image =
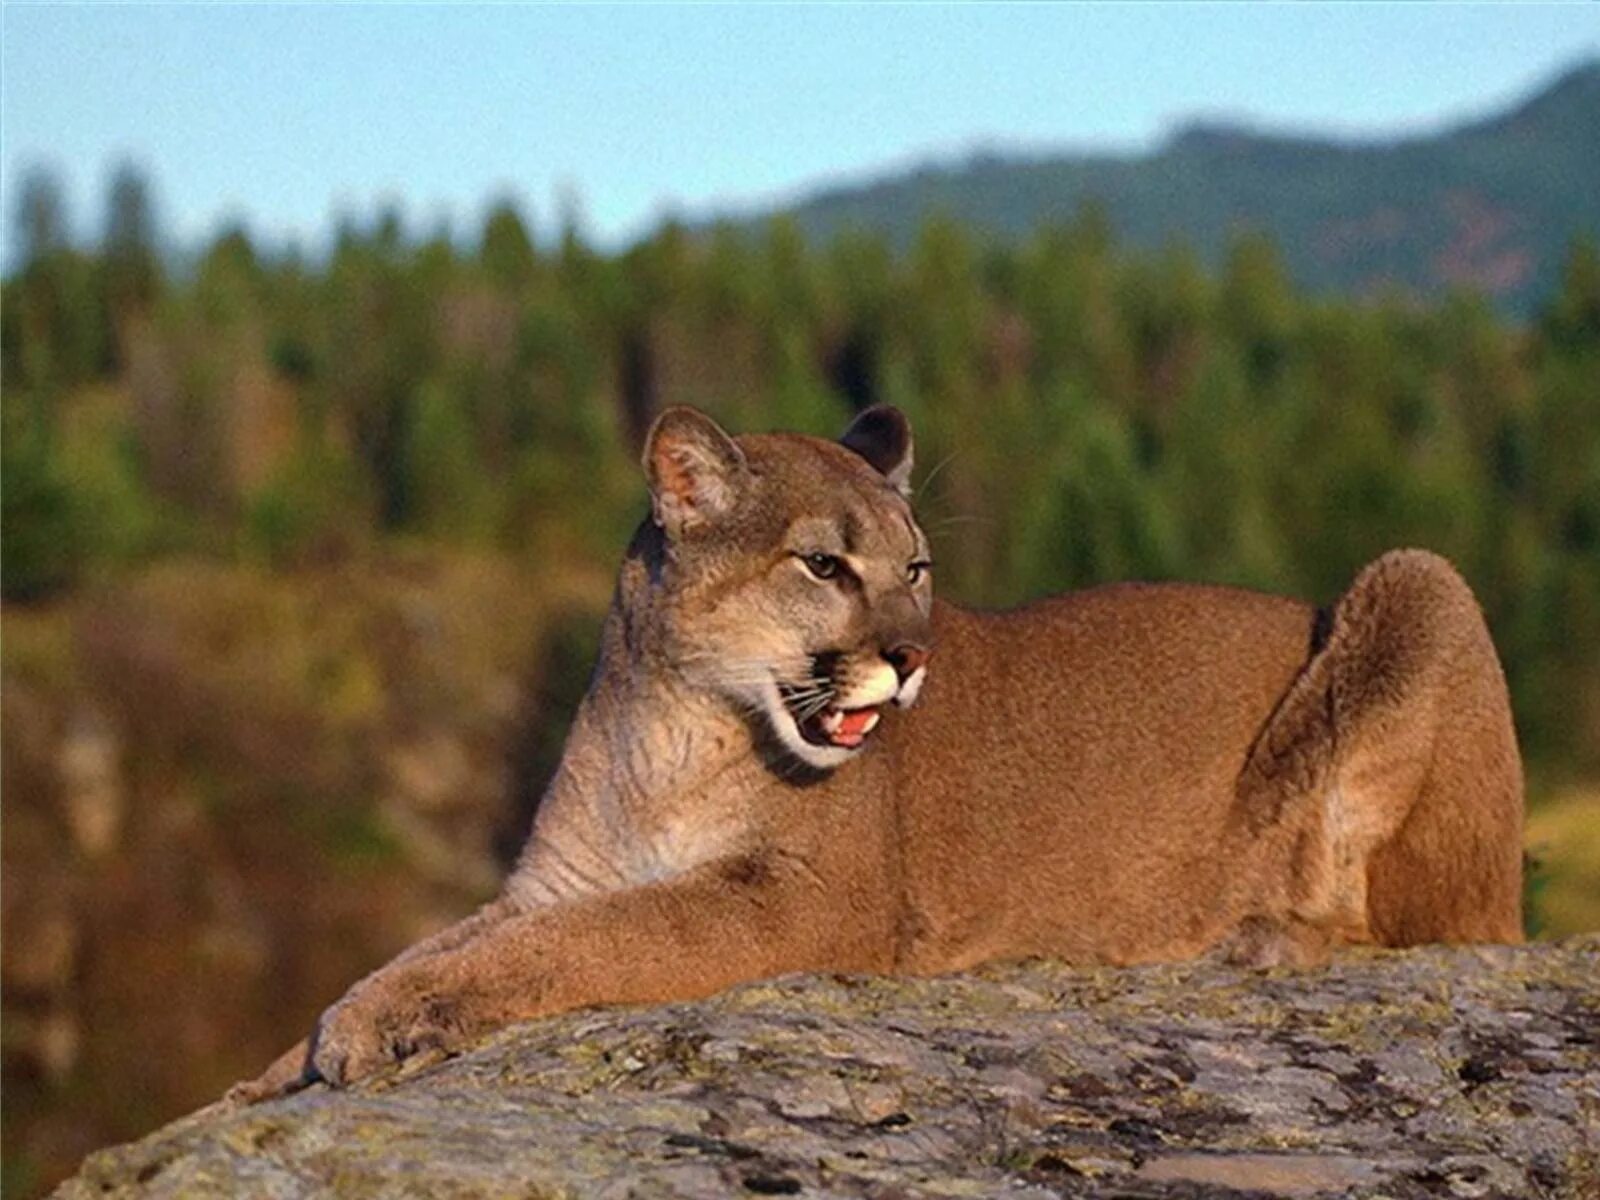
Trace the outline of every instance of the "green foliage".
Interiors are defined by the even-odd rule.
[[[325,440],[314,440],[299,447],[261,488],[247,498],[242,517],[243,543],[248,553],[281,567],[341,557],[361,541],[370,504],[355,465]]]
[[[102,569],[132,564],[159,550],[172,535],[171,521],[147,489],[135,433],[125,422],[110,420],[101,425],[86,418],[99,414],[83,414],[73,436],[63,440],[61,462],[65,478],[70,479],[76,537],[83,562]]]
[[[57,399],[14,390],[3,393],[4,430],[0,435],[0,492],[3,496],[4,595],[9,599],[27,599],[47,595],[88,574],[131,564],[157,548],[165,531],[163,515],[145,486],[135,432],[90,393],[66,409]]]
[[[48,426],[40,417],[35,405],[8,388],[0,397],[3,426],[0,432],[0,581],[6,599],[31,599],[56,591],[71,581],[78,564],[72,491],[53,454]]]
[[[491,478],[482,470],[474,428],[461,396],[446,389],[438,381],[429,381],[419,389],[407,435],[405,451],[405,468],[411,524],[422,531],[454,541],[481,543],[491,541],[497,525],[496,514],[499,497]]]
[[[1060,402],[1067,417],[1056,440],[1062,451],[1061,468],[1052,474],[1050,489],[1037,510],[1017,522],[1025,594],[1122,580],[1168,578],[1174,573],[1177,547],[1171,512],[1139,465],[1131,426],[1103,407],[1070,395]]]
[[[537,266],[536,251],[516,206],[507,200],[493,207],[485,222],[480,254],[484,270],[498,285],[508,290],[515,291],[527,285],[532,278]]]
[[[1530,939],[1537,938],[1546,931],[1543,898],[1550,885],[1551,879],[1547,865],[1540,856],[1533,852],[1525,852],[1524,857],[1523,896],[1522,902],[1524,933]]]
[[[289,566],[338,558],[389,535],[497,548],[550,571],[609,567],[643,509],[636,455],[648,420],[666,404],[698,403],[738,429],[841,429],[855,407],[899,403],[917,430],[918,506],[934,540],[942,594],[974,604],[1006,604],[1047,592],[1129,577],[1207,579],[1332,600],[1366,560],[1392,545],[1423,544],[1455,558],[1480,594],[1505,658],[1526,747],[1555,771],[1600,769],[1600,255],[1580,241],[1535,324],[1513,327],[1467,292],[1432,305],[1324,300],[1295,288],[1293,256],[1258,235],[1227,234],[1216,262],[1176,242],[1149,254],[1119,246],[1106,211],[1091,208],[1007,246],[949,217],[927,220],[899,253],[890,240],[857,230],[814,246],[801,220],[696,231],[675,224],[614,257],[586,246],[569,216],[554,247],[540,246],[510,203],[489,211],[479,245],[464,253],[443,235],[413,243],[397,212],[342,223],[327,261],[262,254],[243,229],[226,230],[181,279],[142,262],[158,243],[137,176],[119,183],[104,256],[81,255],[60,239],[59,197],[36,181],[18,215],[29,257],[4,287],[6,595],[33,596],[182,544]]]
[[[155,222],[148,186],[141,172],[131,164],[124,163],[115,173],[110,187],[102,257],[106,293],[111,309],[118,313],[148,308],[160,285],[161,272]]]
[[[1600,345],[1600,249],[1593,237],[1584,237],[1574,243],[1566,260],[1559,292],[1545,313],[1542,324],[1548,337],[1564,347],[1579,350],[1587,347],[1592,354],[1595,345]]]

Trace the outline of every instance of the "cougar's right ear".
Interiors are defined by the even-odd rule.
[[[859,455],[880,472],[894,488],[906,496],[911,495],[910,480],[914,460],[912,435],[909,421],[898,408],[885,404],[866,409],[857,416],[841,437],[841,443]]]
[[[669,536],[676,537],[727,512],[749,473],[745,456],[733,439],[711,418],[688,406],[674,406],[663,411],[655,420],[646,439],[643,464],[652,499],[652,516]]]

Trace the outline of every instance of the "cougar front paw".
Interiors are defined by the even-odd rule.
[[[309,1041],[304,1040],[274,1061],[261,1075],[252,1080],[242,1081],[232,1086],[223,1098],[222,1104],[231,1108],[244,1107],[289,1095],[309,1085],[315,1078],[308,1062]]]
[[[311,1062],[317,1074],[331,1086],[341,1087],[398,1064],[424,1051],[449,1051],[460,1045],[467,1032],[459,1004],[449,997],[403,987],[388,987],[376,982],[336,1003],[324,1013],[312,1038]]]

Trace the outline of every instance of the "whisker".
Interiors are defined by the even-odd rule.
[[[956,456],[958,452],[953,450],[931,469],[914,490],[914,495],[919,496],[929,487],[939,474]]]
[[[821,692],[833,690],[831,684],[819,681],[812,684],[784,688],[784,694],[789,698],[803,697],[816,694]]]
[[[793,713],[797,720],[806,720],[829,707],[832,703],[835,697],[830,694],[818,698],[808,704],[794,709]]]

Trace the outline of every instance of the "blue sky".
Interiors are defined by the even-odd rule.
[[[7,3],[3,6],[3,145],[8,234],[14,181],[23,166],[52,165],[66,185],[78,234],[94,234],[112,165],[129,156],[149,170],[169,236],[188,245],[241,216],[261,235],[317,240],[341,211],[360,215],[394,197],[417,228],[450,214],[459,233],[474,230],[487,199],[514,193],[547,228],[563,189],[577,195],[590,232],[612,245],[647,229],[669,210],[691,215],[766,202],[825,182],[991,145],[1017,149],[1149,147],[1176,120],[1196,114],[1244,115],[1266,126],[1358,133],[1420,130],[1502,106],[1580,57],[1600,53],[1600,4],[1307,4],[578,6],[72,5]]]

